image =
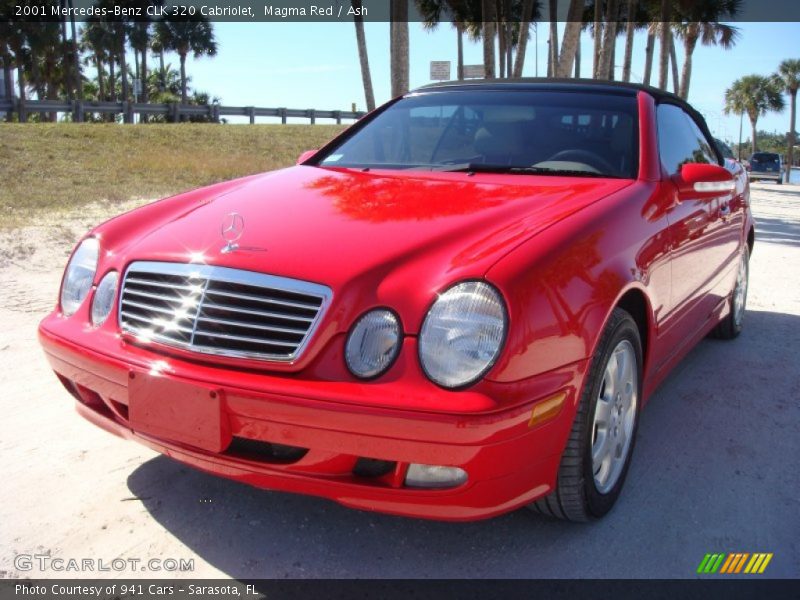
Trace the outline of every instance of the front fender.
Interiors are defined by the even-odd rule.
[[[657,189],[657,184],[639,182],[615,195],[602,200],[537,235],[495,264],[487,273],[487,278],[504,290],[509,312],[509,332],[505,349],[488,378],[500,382],[517,381],[586,359],[593,355],[601,333],[614,308],[626,294],[634,290],[645,298],[648,325],[652,327],[658,314],[670,299],[669,248],[665,217],[646,209]]]

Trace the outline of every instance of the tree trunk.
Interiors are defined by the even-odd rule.
[[[517,49],[517,54],[512,74],[514,78],[520,78],[522,74],[529,35],[530,24],[533,11],[533,0],[524,0],[522,8],[522,19],[520,24],[519,39]]]
[[[757,152],[757,122],[758,114],[754,115],[748,115],[751,123],[752,132],[751,141],[751,152],[753,153]]]
[[[74,78],[76,85],[77,98],[82,101],[84,99],[83,86],[83,82],[80,63],[80,56],[77,39],[77,31],[75,17],[73,10],[73,0],[66,0],[70,11],[71,42],[72,48]]]
[[[463,42],[463,25],[460,21],[456,23],[457,39],[457,79],[460,81],[464,79],[464,65]]]
[[[513,68],[513,40],[511,24],[511,0],[505,0],[505,15],[506,13],[505,24],[506,50],[506,75],[509,79],[512,75]]]
[[[122,102],[129,101],[129,86],[127,64],[125,55],[124,38],[120,51],[120,66],[122,89]],[[123,116],[123,122],[127,122],[127,112]]]
[[[65,67],[62,72],[63,78],[63,84],[68,100],[71,101],[74,99],[74,92],[71,69],[68,68],[68,64],[72,61],[65,60]],[[67,35],[67,17],[65,16],[59,19],[62,49],[64,56],[69,56],[67,49],[69,46],[69,41]],[[63,9],[66,8],[66,0],[59,0],[59,8]]]
[[[581,76],[581,31],[579,31],[578,38],[576,45],[575,59],[574,78],[580,78]]]
[[[555,72],[555,76],[561,78],[569,78],[572,72],[579,43],[582,23],[581,21],[583,5],[583,0],[571,0],[568,10],[567,19],[564,30],[563,37],[557,70]]]
[[[3,58],[4,89],[3,92],[5,97],[10,101],[13,97],[13,80],[11,62],[10,56],[7,53]]]
[[[148,103],[149,99],[149,94],[147,82],[148,77],[147,58],[148,46],[146,43],[141,53],[141,66],[140,77],[142,94],[141,92],[141,103]],[[140,114],[140,122],[147,123],[148,121],[148,115],[144,114]]]
[[[391,79],[391,88],[392,98],[405,94],[409,87],[409,38],[408,15],[408,0],[391,0],[390,49]]]
[[[499,20],[497,26],[498,48],[498,77],[503,79],[506,75],[506,36],[505,21]],[[501,14],[499,18],[503,18]]]
[[[559,53],[559,49],[557,23],[557,14],[558,0],[549,0],[549,30],[550,34],[549,57],[549,65],[548,72],[555,77],[558,71]]]
[[[555,76],[559,78],[569,78],[572,72],[576,56],[580,33],[582,23],[579,21],[573,21],[569,20],[565,25],[557,70]]]
[[[20,105],[24,105],[26,99],[25,88],[25,81],[23,65],[20,59],[17,66],[17,80],[19,92],[19,101]],[[26,113],[24,110],[20,110],[19,119],[20,122],[26,122],[27,118]]]
[[[181,104],[186,105],[188,100],[187,84],[186,71],[186,67],[185,69],[187,55],[186,52],[182,52],[179,54],[180,60],[180,66],[181,88]]]
[[[659,46],[659,83],[658,87],[663,90],[666,90],[668,82],[668,68],[670,44],[670,11],[671,7],[670,0],[661,0],[660,15]]]
[[[631,69],[633,45],[635,29],[635,16],[636,0],[628,0],[627,20],[626,29],[626,38],[623,63],[622,78],[623,82],[629,82],[631,75]]]
[[[375,107],[375,101],[367,50],[364,28],[363,16],[361,14],[361,0],[351,0],[351,4],[354,10],[354,16],[353,16],[356,33],[357,46],[359,57],[363,87],[364,89],[367,111],[372,111]]]
[[[482,21],[483,53],[485,78],[490,79],[495,78],[495,54],[494,50],[495,28],[495,5],[493,0],[482,0]]]
[[[674,40],[674,35],[670,30],[670,61],[672,72],[673,90],[676,95],[679,94],[679,77],[678,70],[677,59]]]
[[[797,89],[790,89],[790,128],[788,138],[789,145],[787,153],[786,178],[786,182],[790,183],[791,170],[794,158],[794,145],[796,141],[795,133],[796,121],[796,113]]]
[[[697,23],[691,23],[688,27],[684,41],[684,51],[685,53],[680,82],[679,96],[684,99],[688,99],[688,93],[690,84],[692,69],[692,56],[695,49],[698,38]]]
[[[95,62],[97,71],[98,87],[98,100],[105,102],[106,98],[103,63],[99,54],[95,54]]]
[[[645,51],[645,65],[643,77],[643,85],[650,85],[652,70],[654,50],[655,40],[655,33],[652,31],[648,31],[647,40]]]
[[[593,59],[592,77],[597,78],[599,73],[602,35],[602,4],[600,0],[595,0],[594,8],[593,35],[594,36],[593,47],[594,52]]]
[[[159,52],[160,70],[160,80],[161,90],[162,94],[166,89],[166,74],[164,57],[164,53],[163,49]]]
[[[115,62],[114,58],[113,53],[110,53],[108,62],[109,64],[109,82],[108,89],[109,101],[114,102],[116,101],[116,83]]]

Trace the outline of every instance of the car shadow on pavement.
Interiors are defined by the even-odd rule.
[[[695,348],[653,396],[643,414],[635,456],[624,492],[614,510],[604,520],[586,525],[558,522],[522,510],[489,520],[469,523],[446,523],[389,516],[345,508],[327,500],[258,489],[193,470],[161,455],[146,462],[128,476],[127,486],[153,518],[201,559],[233,578],[291,578],[638,577],[692,577],[704,553],[714,551],[774,551],[771,576],[797,577],[799,568],[791,550],[796,540],[796,519],[800,489],[797,476],[787,476],[786,461],[795,454],[800,426],[800,405],[795,401],[800,387],[800,372],[788,348],[800,348],[800,316],[749,310],[744,333],[735,342],[705,341]]]

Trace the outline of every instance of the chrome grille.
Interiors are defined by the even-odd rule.
[[[131,264],[125,275],[119,300],[119,322],[123,331],[133,335],[141,342],[156,342],[208,354],[279,361],[293,361],[300,356],[330,300],[332,292],[328,287],[298,280],[216,266],[158,262],[136,262]]]

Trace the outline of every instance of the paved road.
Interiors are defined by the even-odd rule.
[[[614,511],[601,522],[583,526],[551,521],[523,511],[479,523],[447,524],[378,515],[347,509],[325,500],[262,491],[193,471],[143,448],[106,435],[78,418],[44,363],[35,342],[34,327],[42,308],[52,302],[60,272],[49,267],[40,271],[11,266],[0,270],[0,284],[17,295],[0,296],[0,367],[4,393],[0,397],[2,465],[0,495],[0,576],[37,575],[39,570],[23,573],[14,568],[13,555],[43,553],[62,558],[195,558],[195,571],[186,576],[277,577],[690,577],[706,552],[774,552],[770,576],[800,578],[800,478],[797,465],[800,447],[800,186],[754,185],[754,209],[759,220],[745,333],[735,342],[703,341],[669,378],[643,413],[637,449],[624,493]],[[36,284],[49,292],[20,303],[18,295]],[[103,576],[134,577],[148,574],[128,570]]]

